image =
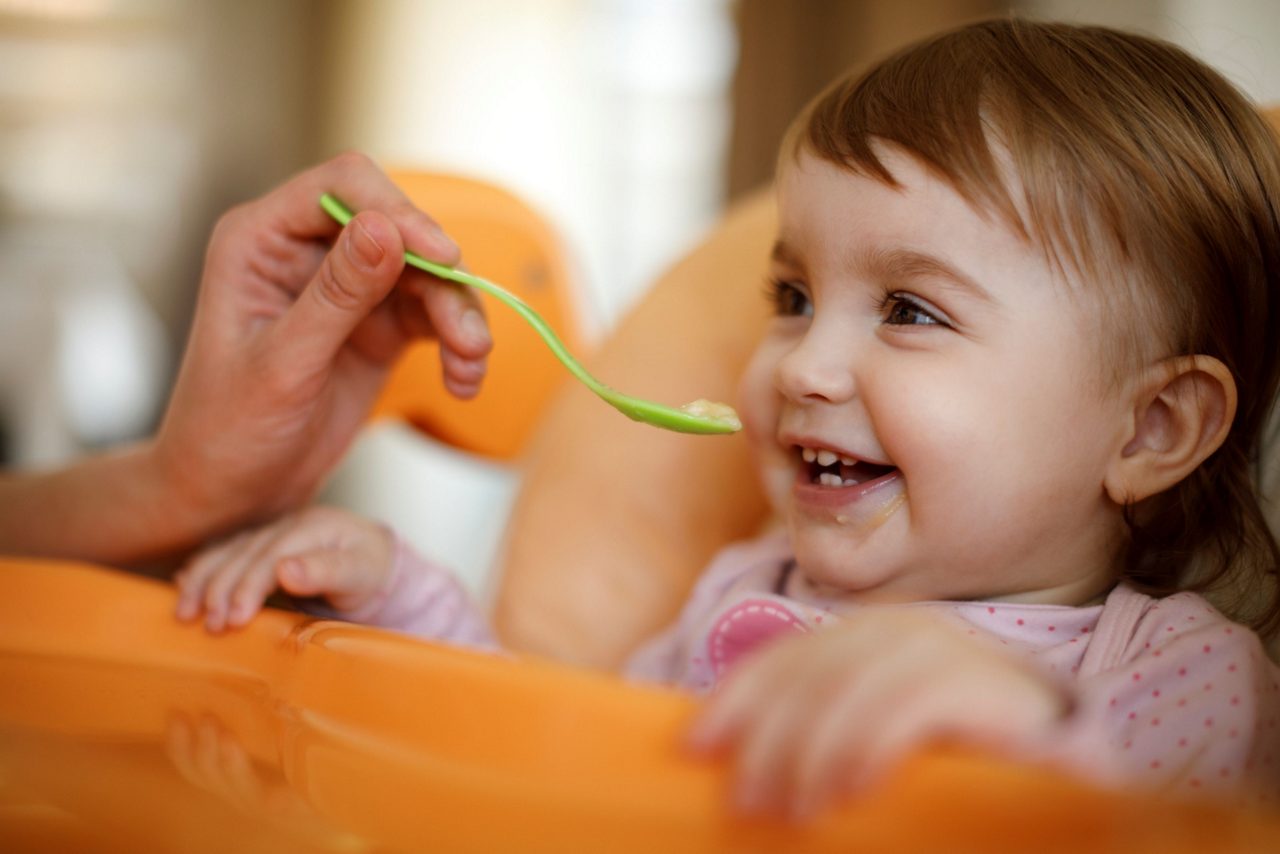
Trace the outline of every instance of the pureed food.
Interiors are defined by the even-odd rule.
[[[712,420],[730,427],[735,431],[741,429],[741,422],[734,408],[724,403],[701,399],[680,406],[681,411],[692,416]]]

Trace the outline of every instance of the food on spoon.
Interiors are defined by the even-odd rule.
[[[702,399],[698,399],[680,407],[681,411],[694,417],[708,419],[732,428],[735,431],[741,429],[741,422],[734,408],[724,403]]]

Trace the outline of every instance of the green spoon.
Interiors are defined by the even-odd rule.
[[[427,260],[409,250],[404,256],[408,264],[440,278],[451,280],[486,292],[512,308],[530,324],[569,371],[600,398],[631,419],[673,431],[698,434],[727,434],[741,430],[741,423],[735,411],[726,404],[700,400],[675,408],[622,394],[610,388],[593,377],[568,351],[555,333],[537,313],[521,299],[498,285],[483,278]],[[354,213],[331,194],[321,195],[320,206],[333,218],[345,227]]]

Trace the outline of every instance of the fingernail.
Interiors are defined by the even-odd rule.
[[[176,617],[181,621],[188,621],[194,617],[195,613],[194,603],[187,601],[179,601],[176,607],[175,612]]]
[[[385,255],[385,251],[368,230],[357,220],[352,223],[352,227],[348,229],[347,245],[350,257],[357,263],[363,266],[371,268],[376,267],[382,260]]]
[[[487,344],[490,340],[488,328],[482,315],[476,309],[468,308],[464,312],[460,320],[460,324],[465,336],[478,344]]]

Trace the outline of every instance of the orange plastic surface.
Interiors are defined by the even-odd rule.
[[[481,293],[495,345],[489,359],[488,376],[478,397],[463,402],[448,394],[441,379],[438,351],[432,342],[415,345],[398,361],[375,409],[375,416],[399,417],[450,445],[491,457],[508,458],[518,455],[551,394],[570,376],[539,337],[514,311]],[[389,175],[419,207],[431,214],[462,249],[468,270],[502,285],[525,301],[548,322],[575,356],[585,356],[567,256],[559,238],[540,215],[510,193],[486,183],[457,176],[393,169]]]
[[[519,661],[462,652],[371,629],[267,610],[245,630],[219,637],[174,621],[171,586],[109,570],[67,563],[6,560],[0,568],[0,851],[238,851],[585,851],[634,852],[779,851],[1146,851],[1173,852],[1280,851],[1280,818],[1099,791],[1038,771],[956,754],[922,755],[863,800],[799,829],[773,821],[736,819],[726,811],[726,769],[682,756],[677,741],[694,707],[688,698],[538,661]]]

